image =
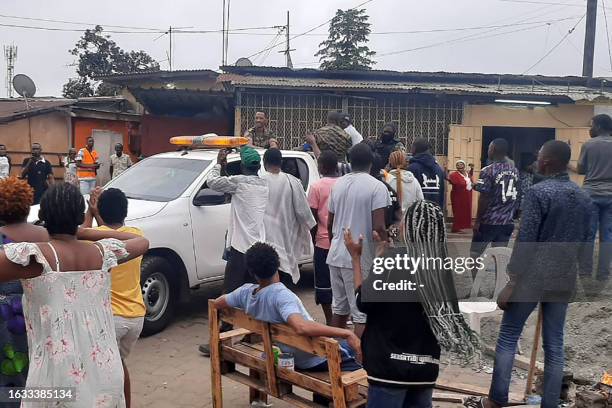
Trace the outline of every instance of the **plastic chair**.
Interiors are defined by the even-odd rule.
[[[492,269],[496,275],[496,280],[494,293],[491,299],[480,301],[465,301],[459,302],[459,308],[462,313],[466,315],[470,328],[480,335],[481,324],[480,323],[482,317],[494,316],[501,312],[497,306],[496,300],[499,293],[504,287],[509,279],[507,275],[507,267],[512,252],[512,248],[502,247],[490,247],[483,254],[485,267],[478,271],[473,283],[470,299],[479,298],[480,289],[487,275]]]

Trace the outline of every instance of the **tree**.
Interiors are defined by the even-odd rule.
[[[69,52],[78,58],[76,65],[78,78],[72,78],[63,86],[63,96],[71,98],[83,97],[96,95],[102,96],[117,95],[119,87],[109,84],[102,83],[96,78],[106,75],[144,71],[156,71],[160,69],[159,64],[144,51],[124,51],[107,35],[103,34],[103,27],[97,25],[93,30],[88,29]]]
[[[376,54],[367,45],[371,24],[368,22],[369,16],[365,14],[365,9],[350,9],[345,11],[341,10],[337,10],[336,14],[330,23],[328,39],[320,44],[320,50],[314,55],[319,57],[321,62],[320,69],[331,70],[369,70],[375,62],[370,58]]]

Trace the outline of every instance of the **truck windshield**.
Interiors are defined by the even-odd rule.
[[[121,189],[128,198],[162,202],[171,201],[179,197],[210,164],[211,160],[201,160],[174,158],[149,158],[128,169],[113,180],[105,187]]]

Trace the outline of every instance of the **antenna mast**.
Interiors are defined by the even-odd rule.
[[[281,51],[278,52],[283,53],[284,53],[286,57],[286,67],[289,68],[293,68],[292,60],[291,59],[290,52],[296,50],[290,48],[290,18],[289,11],[287,11],[287,21],[285,26],[280,26],[281,30],[285,31],[286,41],[286,45],[285,50]]]
[[[6,87],[7,97],[12,99],[13,95],[13,88],[12,81],[14,74],[14,67],[17,56],[17,46],[12,44],[4,47],[4,51],[5,57],[7,63],[6,82],[5,81]]]

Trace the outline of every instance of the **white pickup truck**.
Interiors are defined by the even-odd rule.
[[[129,199],[128,216],[125,224],[140,228],[150,241],[150,248],[142,262],[141,281],[143,297],[147,310],[143,334],[150,335],[163,330],[172,319],[177,302],[187,300],[191,289],[207,283],[223,279],[225,263],[222,259],[230,211],[230,197],[207,188],[205,182],[208,173],[216,162],[218,149],[203,149],[180,152],[163,153],[148,158],[138,163],[107,184],[105,188],[117,188],[123,191]],[[319,179],[316,162],[308,153],[293,151],[283,151],[283,171],[295,176],[301,180],[305,190],[315,181]],[[238,153],[231,153],[228,157],[227,173],[231,175],[240,174],[240,159]],[[38,213],[37,205],[31,209],[31,221],[35,221]],[[312,261],[304,259],[304,263]]]

